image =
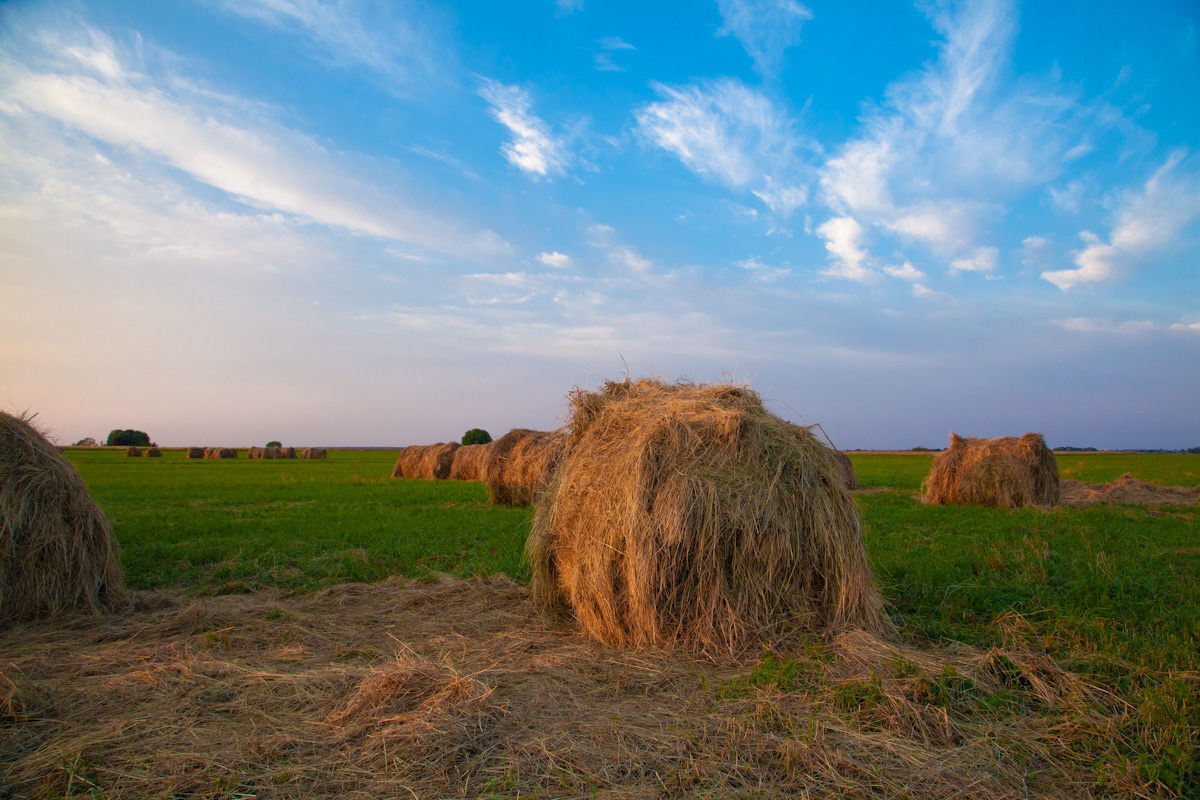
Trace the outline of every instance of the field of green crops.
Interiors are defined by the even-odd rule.
[[[915,496],[932,456],[919,454],[863,454],[851,456],[862,485],[874,489],[858,494],[871,566],[903,640],[920,647],[959,642],[982,648],[1022,645],[1053,656],[1102,692],[1110,693],[1138,711],[1114,731],[1107,752],[1114,772],[1134,770],[1169,795],[1200,797],[1200,538],[1196,506],[1102,505],[1085,509],[1021,510],[923,506]],[[246,592],[267,586],[296,594],[343,582],[372,582],[388,576],[485,575],[501,572],[523,583],[529,574],[520,557],[533,510],[489,506],[483,484],[388,479],[395,451],[331,451],[325,461],[186,460],[182,451],[166,451],[162,459],[129,459],[120,450],[68,450],[110,520],[120,543],[126,578],[135,588],[169,588],[200,595]],[[1058,457],[1062,476],[1087,481],[1110,480],[1125,472],[1162,485],[1197,485],[1200,455],[1071,454]]]

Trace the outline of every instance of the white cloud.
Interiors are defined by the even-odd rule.
[[[888,275],[903,280],[911,282],[918,282],[926,279],[926,274],[912,265],[912,263],[906,260],[901,265],[885,266],[882,270]]]
[[[505,126],[512,133],[513,139],[502,146],[501,151],[511,164],[528,173],[538,176],[564,173],[570,160],[565,143],[553,135],[548,125],[531,112],[531,101],[527,92],[519,87],[505,85],[486,77],[478,94],[491,105],[490,113],[496,121]]]
[[[951,264],[952,271],[966,271],[991,273],[997,268],[999,251],[996,247],[980,247],[970,256],[953,260]]]
[[[537,261],[548,266],[560,269],[568,267],[573,262],[569,255],[555,251],[553,252],[543,252],[536,256]]]
[[[717,32],[719,36],[732,35],[738,39],[754,63],[755,70],[761,75],[774,75],[782,64],[784,51],[799,42],[802,25],[814,16],[810,10],[795,0],[717,0],[724,26]]]
[[[583,10],[584,6],[584,0],[555,0],[557,9],[557,15],[562,16],[572,14]]]
[[[804,176],[808,169],[795,153],[803,144],[792,131],[792,122],[764,95],[735,80],[723,79],[679,88],[657,83],[653,84],[664,100],[644,106],[636,112],[640,130],[655,145],[674,154],[692,171],[731,188],[750,190],[778,214],[785,216],[808,199]]]
[[[613,57],[613,52],[625,50],[637,50],[634,46],[618,37],[606,37],[597,41],[597,45],[602,49],[594,55],[595,63],[595,69],[602,71],[622,72],[625,68],[616,64]]]
[[[1182,331],[1200,334],[1200,322],[1187,324],[1183,323],[1176,323],[1171,325],[1170,329],[1174,331]]]
[[[1083,317],[1062,319],[1057,323],[1064,329],[1075,332],[1092,333],[1136,334],[1154,331],[1160,327],[1153,322],[1141,320],[1133,320],[1114,323],[1108,320]]]
[[[826,240],[826,248],[832,256],[834,264],[821,273],[826,276],[862,282],[869,282],[877,278],[877,272],[862,265],[868,255],[861,245],[863,230],[857,221],[851,217],[839,217],[828,220],[817,229],[817,233]]]

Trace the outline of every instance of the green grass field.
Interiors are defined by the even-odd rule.
[[[1086,509],[1020,510],[923,506],[914,496],[932,460],[928,454],[853,454],[861,485],[898,490],[858,494],[871,565],[903,640],[918,647],[960,642],[984,649],[1020,646],[1051,655],[1099,690],[1137,710],[1110,730],[1111,741],[1089,743],[1106,771],[1124,774],[1132,770],[1168,795],[1200,797],[1200,760],[1200,527],[1195,506],[1104,505]],[[114,526],[128,581],[137,588],[173,588],[196,594],[240,593],[270,586],[292,594],[348,581],[371,582],[388,576],[483,575],[502,572],[523,583],[529,574],[520,557],[533,511],[489,506],[483,484],[388,479],[395,451],[331,451],[325,461],[186,460],[182,451],[167,451],[162,459],[129,459],[117,450],[69,450],[70,455]],[[1164,485],[1197,485],[1200,455],[1069,454],[1058,457],[1062,476],[1089,481],[1110,480],[1125,472]],[[771,662],[769,672],[782,675],[788,668]]]

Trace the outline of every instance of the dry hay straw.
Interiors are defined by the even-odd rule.
[[[147,457],[162,457],[162,453],[160,449],[156,446],[152,446],[146,450],[145,455]]]
[[[515,429],[489,444],[490,449],[482,478],[488,484],[490,503],[509,505],[533,505],[537,495],[547,484],[566,447],[567,437],[564,431],[539,431],[527,429]]]
[[[587,634],[615,646],[681,645],[709,652],[733,652],[763,637],[783,636],[799,627],[838,629],[854,625],[877,631],[887,626],[867,563],[858,512],[834,457],[809,429],[793,425],[768,412],[755,391],[732,385],[670,385],[654,380],[625,381],[594,393],[578,389],[571,396],[570,439],[565,453],[537,505],[527,551],[533,566],[533,592],[546,607],[569,607]]]
[[[1162,795],[1160,785],[1102,766],[1121,756],[1138,711],[1095,691],[1049,657],[1015,645],[1008,650],[916,650],[853,631],[791,650],[717,662],[670,650],[618,651],[575,635],[562,623],[539,615],[527,588],[497,578],[341,585],[310,595],[284,597],[276,592],[191,599],[171,593],[137,593],[134,611],[92,625],[32,623],[0,642],[0,796],[339,798],[464,797],[658,798],[663,797],[903,797],[920,800]],[[1003,713],[981,713],[974,701],[1004,690],[1010,700]]]
[[[135,446],[127,446],[126,451],[126,457],[143,457],[143,452],[139,447]]]
[[[205,457],[205,448],[201,447],[189,447],[187,450],[187,459],[201,459]]]
[[[855,490],[859,488],[859,483],[851,459],[843,452],[835,450],[833,456],[837,464],[847,489],[851,490]]]
[[[1076,507],[1083,507],[1102,502],[1114,502],[1138,504],[1200,504],[1200,487],[1161,486],[1134,478],[1127,472],[1111,482],[1105,483],[1091,483],[1066,479],[1060,482],[1060,504]]]
[[[283,448],[279,457],[285,459],[296,459],[297,457],[296,449],[293,447],[287,447]]]
[[[236,459],[238,456],[238,451],[234,448],[216,448],[216,454],[214,457],[221,459]]]
[[[924,502],[931,504],[955,504],[1017,508],[1027,506],[1053,506],[1059,502],[1060,482],[1056,459],[1039,433],[1028,433],[1020,437],[1003,437],[987,439],[960,436],[952,431],[949,447],[934,457],[930,473],[923,483]]]
[[[484,479],[487,463],[491,453],[491,443],[464,445],[454,451],[453,460],[448,478],[453,480],[480,481]]]
[[[299,453],[299,457],[302,459],[327,459],[327,454],[326,449],[322,448],[315,448],[311,447],[302,449]]]
[[[45,616],[73,610],[96,612],[111,606],[123,598],[125,591],[119,561],[119,547],[104,514],[90,496],[76,468],[32,425],[32,419],[0,412],[0,621]]]
[[[281,448],[277,446],[263,448],[261,457],[264,459],[277,459],[281,457]]]
[[[263,458],[263,448],[255,446],[252,446],[247,449],[247,459],[254,460],[258,460]]]
[[[413,478],[429,480],[440,480],[449,478],[455,452],[461,445],[456,442],[428,445],[415,445],[401,449],[391,475],[392,478]]]

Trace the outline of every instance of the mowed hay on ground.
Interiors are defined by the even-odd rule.
[[[416,445],[403,448],[399,453],[391,475],[392,478],[414,478],[430,480],[448,479],[453,462],[455,452],[461,445],[456,442],[428,445]]]
[[[934,458],[930,473],[924,483],[924,501],[930,504],[955,504],[1017,508],[1027,506],[1053,506],[1059,502],[1060,482],[1056,459],[1039,433],[1028,433],[1020,437],[1002,437],[987,439],[960,436],[952,431],[949,446]]]
[[[537,503],[528,552],[533,568],[532,590],[544,607],[568,607],[588,634],[615,646],[680,645],[709,652],[727,652],[804,627],[813,630],[858,626],[877,631],[886,627],[881,600],[867,566],[859,515],[834,456],[809,430],[787,422],[766,411],[757,393],[734,385],[670,385],[654,380],[609,382],[601,392],[574,391],[566,452]]]
[[[485,467],[483,479],[488,485],[490,500],[493,504],[514,505],[532,505],[538,492],[544,487],[562,455],[567,441],[565,433],[560,431],[538,431],[527,429],[514,429],[489,445],[491,449]]]
[[[327,453],[325,448],[313,448],[305,448],[299,451],[299,458],[304,459],[327,459]]]
[[[201,447],[189,447],[187,450],[187,459],[201,459],[205,457],[205,448]]]
[[[142,451],[139,447],[135,446],[128,446],[126,450],[126,457],[142,457],[143,455]]]
[[[124,584],[119,563],[119,548],[105,515],[91,498],[76,468],[26,419],[0,412],[0,620],[39,617],[70,610],[93,612],[108,608],[124,596]]]
[[[1111,483],[1092,483],[1065,479],[1060,482],[1060,504],[1078,507],[1085,507],[1096,503],[1107,502],[1160,504],[1164,503],[1179,504],[1200,504],[1200,486],[1192,488],[1181,486],[1161,486],[1136,479],[1126,472]]]
[[[453,460],[448,479],[471,481],[479,481],[484,479],[487,461],[491,454],[491,443],[481,444],[463,445],[454,451]]]

